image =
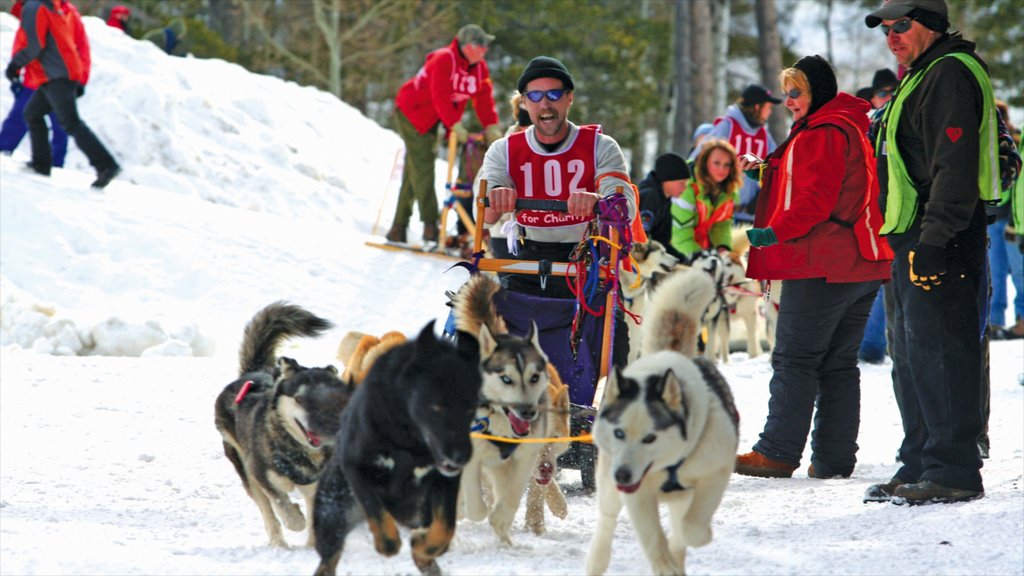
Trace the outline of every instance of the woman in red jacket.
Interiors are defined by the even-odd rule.
[[[789,136],[765,161],[754,226],[748,233],[752,246],[746,275],[755,279],[786,280],[779,310],[767,422],[752,452],[737,456],[737,474],[767,477],[790,477],[800,462],[814,414],[810,478],[850,477],[856,462],[860,399],[858,352],[868,314],[882,281],[889,277],[892,252],[877,232],[882,223],[871,144],[866,139],[868,103],[837,90],[834,71],[821,56],[807,56],[779,75],[786,105],[795,120]],[[760,163],[748,159],[739,162],[744,170]]]

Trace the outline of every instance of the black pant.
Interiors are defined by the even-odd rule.
[[[775,348],[772,354],[773,375],[770,384],[769,412],[764,429],[753,449],[773,459],[797,466],[800,462],[813,416],[812,462],[820,472],[847,475],[853,471],[856,461],[860,403],[860,373],[857,365],[859,347],[867,319],[881,282],[828,283],[823,278],[785,280],[780,303]]]
[[[40,86],[25,106],[24,116],[31,140],[32,164],[38,168],[49,168],[53,164],[49,139],[49,130],[44,117],[52,111],[61,125],[87,157],[91,165],[98,171],[109,169],[116,164],[113,157],[79,116],[76,101],[78,84],[67,79],[56,79]]]
[[[900,448],[901,467],[896,476],[906,482],[929,480],[947,487],[969,490],[982,490],[981,465],[977,441],[982,430],[983,336],[987,290],[984,209],[979,205],[971,224],[948,242],[945,252],[947,271],[940,284],[926,291],[910,283],[908,253],[919,237],[920,219],[906,232],[889,238],[895,252],[892,285],[894,382],[905,435]]]

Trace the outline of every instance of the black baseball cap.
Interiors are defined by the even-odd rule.
[[[782,99],[773,97],[770,90],[756,84],[751,84],[745,88],[741,95],[741,105],[754,105],[769,102],[776,104],[782,103]]]
[[[874,28],[881,24],[882,20],[890,20],[900,18],[908,15],[913,9],[919,9],[940,15],[948,18],[948,11],[945,0],[884,0],[883,6],[865,17],[865,22],[868,28]]]

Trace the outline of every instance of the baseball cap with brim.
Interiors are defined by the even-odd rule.
[[[948,12],[945,0],[885,0],[884,5],[880,8],[865,17],[865,22],[868,28],[874,28],[881,24],[882,20],[890,20],[900,18],[906,15],[915,9],[919,9],[943,15],[948,17]]]
[[[778,98],[772,96],[771,91],[757,84],[752,84],[745,88],[741,95],[741,101],[743,105],[754,105],[769,102],[776,104],[782,103],[782,99]]]
[[[488,46],[496,37],[487,33],[479,26],[474,24],[469,24],[462,27],[458,32],[456,37],[460,45],[471,44],[482,46]]]

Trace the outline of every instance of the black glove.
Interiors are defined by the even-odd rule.
[[[85,92],[85,88],[84,84],[79,83],[78,85],[77,83],[76,95],[77,97],[81,97],[83,96]]]
[[[11,82],[20,81],[19,78],[20,67],[19,67],[12,61],[7,67],[5,73],[6,78]]]
[[[910,267],[909,276],[912,283],[928,292],[934,286],[941,285],[941,278],[946,272],[946,266],[944,248],[919,242],[911,250],[908,255]]]

